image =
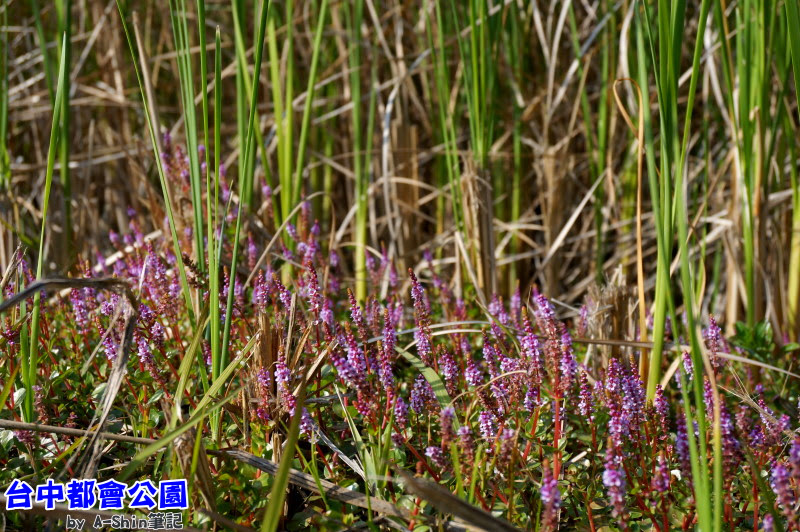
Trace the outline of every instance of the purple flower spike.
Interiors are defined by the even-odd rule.
[[[592,394],[592,389],[588,381],[587,373],[583,370],[580,375],[581,385],[580,390],[579,413],[585,418],[590,421],[594,420],[594,408]]]
[[[398,396],[395,403],[394,408],[394,413],[395,423],[400,430],[405,429],[408,421],[408,407],[406,403],[402,397]]]
[[[718,370],[724,365],[725,360],[718,355],[728,351],[721,330],[713,316],[709,316],[709,326],[703,332],[704,339],[711,355],[711,362],[714,368]]]
[[[772,470],[770,483],[772,488],[776,495],[776,501],[782,512],[789,522],[791,530],[791,524],[796,523],[797,519],[795,511],[796,496],[791,486],[791,476],[787,467],[781,463],[776,463]]]
[[[659,493],[665,493],[669,491],[670,483],[670,472],[668,463],[662,455],[659,455],[657,459],[657,465],[654,477],[652,483],[652,489]]]
[[[310,312],[314,315],[316,322],[319,322],[322,309],[322,300],[321,291],[318,278],[317,273],[313,266],[309,266],[309,279],[307,296],[309,300]]]
[[[553,477],[551,469],[545,465],[543,473],[541,489],[540,494],[542,502],[543,511],[542,520],[542,529],[548,531],[557,530],[559,511],[561,504],[561,497],[557,480]]]
[[[509,315],[506,311],[502,298],[498,295],[494,294],[489,304],[488,310],[491,315],[497,318],[500,323],[505,326],[510,326],[511,319]]]
[[[314,439],[314,424],[312,419],[307,409],[303,407],[301,416],[300,429],[301,434],[313,439]]]
[[[690,455],[685,415],[680,415],[676,424],[676,451],[680,461],[682,475],[691,481],[691,468]]]
[[[385,390],[387,397],[391,398],[394,393],[394,388],[393,361],[395,356],[396,334],[394,327],[391,321],[388,309],[384,310],[384,339],[382,348],[379,354],[379,368],[378,368],[380,380]]]
[[[431,461],[435,466],[441,469],[446,469],[448,465],[447,460],[441,448],[433,446],[426,447],[425,453]]]
[[[268,305],[269,285],[263,272],[260,271],[254,282],[253,295],[253,302],[257,311],[265,313]]]
[[[554,339],[558,337],[559,327],[555,315],[555,311],[552,305],[545,296],[537,292],[534,297],[537,309],[535,315],[540,329],[546,333],[547,337]]]
[[[293,415],[296,407],[296,399],[290,389],[290,371],[287,366],[285,356],[281,354],[276,364],[275,377],[280,401],[289,413],[291,415]]]
[[[416,378],[410,397],[411,408],[419,415],[421,415],[438,404],[432,387],[422,374],[419,374]]]
[[[655,395],[653,402],[656,426],[658,430],[658,436],[659,440],[663,441],[667,438],[669,430],[669,406],[664,394],[661,386],[657,384]]]
[[[442,409],[440,415],[440,427],[443,447],[447,447],[454,442],[455,436],[454,429],[455,411],[453,407],[447,407]]]
[[[605,485],[612,507],[612,514],[619,522],[621,528],[625,528],[626,516],[625,506],[626,484],[625,474],[621,464],[621,458],[613,449],[609,449],[605,463],[605,469],[603,475],[603,484]]]
[[[481,385],[483,381],[483,375],[481,371],[475,362],[469,358],[465,374],[466,381],[468,385],[476,387]]]
[[[479,426],[482,437],[488,440],[493,440],[497,431],[494,415],[487,411],[481,411],[479,415]]]
[[[420,359],[427,365],[431,365],[432,361],[431,355],[432,351],[432,344],[429,320],[429,310],[427,306],[425,294],[424,290],[415,275],[412,269],[408,269],[411,280],[411,295],[414,305],[414,313],[416,329],[414,333],[415,339],[417,343],[417,349]]]
[[[689,352],[684,351],[682,355],[683,365],[687,380],[687,382],[691,382],[693,374],[693,363]]]
[[[457,390],[457,381],[459,373],[459,368],[451,352],[446,349],[442,348],[439,350],[438,361],[438,365],[444,378],[447,387],[449,392]]]
[[[588,328],[588,319],[589,311],[588,307],[585,303],[580,309],[579,316],[579,322],[577,332],[579,337],[583,337],[586,335]]]

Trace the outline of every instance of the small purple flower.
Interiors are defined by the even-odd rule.
[[[464,425],[457,430],[459,443],[459,447],[461,451],[463,458],[462,462],[465,469],[465,477],[469,479],[469,473],[474,464],[476,450],[473,435],[471,430],[468,426]]]
[[[281,282],[277,274],[273,273],[272,276],[272,288],[278,291],[278,298],[283,306],[284,312],[289,312],[289,309],[292,308],[292,294]]]
[[[267,368],[261,367],[258,371],[256,375],[256,379],[258,384],[265,392],[270,389],[271,377],[269,372]]]
[[[348,323],[345,323],[345,331],[342,339],[340,337],[340,343],[344,345],[347,352],[347,360],[353,372],[354,383],[359,390],[363,390],[366,386],[367,376],[366,370],[367,370],[365,358],[353,335]]]
[[[338,346],[335,349],[331,350],[330,356],[333,364],[343,382],[351,387],[357,387],[358,378],[356,372],[346,357]]]
[[[637,373],[633,370],[629,370],[628,374],[623,377],[622,385],[625,394],[622,403],[623,411],[629,423],[637,426],[640,425],[643,419],[643,413],[645,402],[645,397],[643,385]]]
[[[326,297],[323,300],[323,306],[320,312],[320,318],[323,323],[332,331],[334,330],[335,326],[334,320],[333,305],[332,301]]]
[[[252,234],[248,234],[247,245],[247,251],[248,267],[251,271],[255,269],[258,258],[258,252],[255,243],[253,239]]]
[[[606,373],[605,384],[605,390],[609,397],[614,398],[622,391],[622,382],[621,369],[618,361],[616,358],[612,358],[609,362]]]
[[[499,376],[498,365],[499,351],[491,342],[485,332],[483,335],[483,356],[491,378],[494,379]]]
[[[515,326],[519,326],[521,315],[522,301],[520,289],[518,282],[515,288],[510,297],[509,306],[511,317]]]
[[[789,463],[791,467],[793,479],[800,484],[800,437],[796,437],[792,442],[790,447],[789,454]]]
[[[577,370],[577,363],[573,355],[571,338],[565,328],[562,337],[562,352],[560,362],[561,379],[560,381],[562,394],[568,395],[574,381]]]
[[[150,368],[149,367],[153,362],[152,352],[151,351],[148,343],[144,337],[139,337],[137,341],[137,349],[140,362],[146,367]]]

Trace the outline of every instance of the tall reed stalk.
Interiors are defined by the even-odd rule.
[[[350,41],[348,53],[349,77],[349,88],[353,105],[351,113],[351,125],[353,144],[354,201],[355,203],[354,248],[355,292],[356,299],[361,302],[365,301],[367,293],[366,245],[367,239],[368,189],[369,185],[368,164],[370,154],[364,151],[365,145],[365,133],[363,128],[361,79],[363,72],[361,45],[361,32],[364,8],[364,0],[355,0],[351,6],[343,8]],[[371,138],[372,131],[367,129],[366,138]]]
[[[59,82],[64,84],[64,95],[61,102],[59,129],[59,146],[60,180],[64,221],[63,228],[68,254],[71,260],[73,246],[72,227],[72,207],[71,203],[72,189],[69,164],[71,146],[70,141],[70,76],[69,69],[71,64],[72,0],[56,0],[55,5],[57,14],[59,34],[66,36],[60,46],[59,52],[64,58],[66,66],[66,75]]]
[[[469,34],[457,33],[459,48],[464,74],[464,86],[471,152],[470,160],[464,168],[472,170],[475,174],[467,185],[470,189],[468,210],[471,223],[465,226],[471,234],[467,236],[473,256],[472,261],[478,266],[480,289],[491,294],[497,292],[496,266],[494,254],[494,197],[489,156],[493,140],[494,119],[492,94],[497,90],[496,71],[497,50],[502,22],[501,16],[489,14],[489,4],[483,0],[469,0],[466,5]],[[456,2],[451,2],[453,20],[460,21],[459,10]]]
[[[0,24],[2,24],[2,32],[0,32],[0,188],[4,188],[8,186],[10,181],[10,154],[8,148],[8,113],[9,97],[8,93],[9,85],[8,75],[9,49],[9,36],[8,17],[9,5],[0,6]]]
[[[800,272],[800,183],[795,163],[797,154],[793,141],[793,136],[789,136],[789,149],[790,159],[789,163],[793,206],[792,212],[789,272]],[[787,23],[788,42],[791,53],[791,64],[795,87],[795,94],[800,100],[800,9],[796,2],[788,1],[784,3]],[[789,316],[790,334],[793,339],[798,339],[798,327],[800,323],[798,316],[800,312],[800,275],[790,275],[788,281],[788,288],[787,303]],[[784,128],[788,132],[793,129],[788,127]]]
[[[202,229],[203,223],[202,179],[200,166],[197,115],[195,100],[194,79],[188,21],[189,17],[186,7],[186,0],[170,0],[170,15],[177,58],[182,106],[186,139],[187,155],[189,162],[189,174],[193,220],[192,230],[194,241],[194,258],[199,259],[203,254],[204,246]],[[205,136],[207,140],[207,115],[203,120]],[[198,266],[201,271],[205,271],[204,261],[198,260]],[[205,43],[201,43],[201,58],[205,56]],[[203,96],[204,114],[207,109],[207,97]],[[204,10],[200,10],[198,19],[204,21]],[[202,79],[202,90],[205,95],[206,79]],[[200,65],[205,65],[204,58]]]
[[[658,0],[656,14],[652,15],[648,1],[643,2],[644,18],[640,21],[648,38],[649,56],[655,68],[655,83],[658,94],[661,140],[660,144],[662,193],[662,216],[669,216],[662,220],[662,238],[658,245],[660,258],[657,269],[662,275],[661,287],[657,282],[657,304],[664,304],[664,293],[659,301],[658,290],[668,291],[669,277],[665,262],[661,258],[671,256],[671,240],[663,237],[672,234],[672,219],[677,225],[678,249],[683,304],[694,374],[692,380],[694,409],[699,435],[696,442],[690,437],[690,448],[699,528],[704,531],[721,530],[722,520],[722,465],[719,397],[710,363],[702,350],[697,320],[698,308],[696,300],[693,268],[690,257],[689,214],[686,177],[687,173],[686,163],[692,113],[700,70],[700,60],[703,48],[703,39],[711,0],[702,0],[693,56],[687,104],[684,113],[683,132],[680,136],[678,117],[678,83],[682,44],[684,39],[686,6],[684,2],[670,3],[665,0]],[[714,398],[714,413],[712,432],[714,472],[709,471],[707,432],[708,423],[705,414],[703,382],[706,375],[710,379]],[[688,433],[694,433],[692,405],[686,392],[686,381],[684,378],[684,410]],[[660,364],[655,364],[655,355],[648,383],[648,391],[655,383],[651,380],[660,374]],[[663,345],[663,331],[654,332],[654,341]],[[656,152],[650,135],[648,151]],[[657,28],[658,40],[654,39],[653,26]],[[640,56],[645,57],[645,51],[640,48]]]

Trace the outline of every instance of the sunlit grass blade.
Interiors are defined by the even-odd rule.
[[[53,107],[55,111],[52,121],[43,194],[41,218],[41,226],[37,259],[36,280],[43,279],[45,259],[45,247],[47,222],[56,156],[58,150],[60,114],[62,110],[62,102],[65,97],[67,71],[66,70],[66,56],[62,53],[59,64],[56,90]],[[34,387],[36,383],[38,366],[41,302],[41,293],[37,292],[34,297],[34,302],[31,316],[29,341],[27,351],[27,357],[23,356],[21,374],[26,391],[23,412],[23,419],[30,422],[34,421]],[[65,48],[66,32],[62,37],[62,51]]]
[[[800,97],[800,9],[795,1],[786,1],[785,5],[788,33],[788,41],[790,46],[792,71],[795,84],[795,94]],[[795,164],[790,164],[790,174],[793,203],[792,216],[792,227],[791,246],[789,266],[789,271],[800,271],[800,185]],[[788,306],[790,334],[794,339],[798,339],[798,312],[800,308],[800,276],[793,275],[789,277],[788,296]],[[795,145],[789,140],[791,160],[795,161]],[[790,129],[786,127],[787,134]]]
[[[322,47],[322,37],[327,15],[328,0],[321,0],[312,47],[312,55],[307,86],[299,139],[297,149],[297,158],[295,164],[295,173],[291,196],[292,204],[296,203],[300,196],[300,190],[304,169],[306,153],[312,113],[319,58]]]
[[[158,132],[154,130],[155,125],[153,121],[141,74],[138,66],[136,48],[126,20],[122,3],[117,0],[117,5],[121,21],[131,55],[139,86],[139,90],[142,101],[152,148],[155,156],[155,163],[158,173],[164,200],[165,208],[169,222],[170,235],[178,269],[184,301],[189,314],[190,322],[194,321],[194,311],[190,288],[187,278],[185,264],[179,259],[182,255],[174,215],[173,204],[162,161],[157,138]]]
[[[8,149],[8,136],[9,86],[8,73],[9,51],[8,7],[7,5],[0,8],[2,18],[0,24],[2,24],[0,39],[0,187],[4,188],[8,186],[10,181],[10,155]]]
[[[175,49],[177,53],[177,59],[183,115],[186,136],[187,156],[189,163],[189,177],[191,189],[191,198],[193,217],[192,233],[194,238],[195,252],[195,259],[202,257],[204,247],[203,238],[203,207],[197,123],[197,117],[195,101],[194,81],[189,36],[188,14],[185,0],[170,0],[169,6]],[[207,140],[207,108],[206,81],[204,78],[202,84],[204,111],[204,130]],[[201,272],[205,271],[206,266],[203,260],[197,260],[198,266]],[[202,52],[201,56],[205,57],[205,42],[201,45]]]
[[[242,202],[238,209],[231,253],[230,279],[227,297],[225,318],[219,363],[213,369],[212,374],[216,379],[220,370],[227,362],[230,345],[231,326],[233,319],[233,311],[235,279],[239,257],[239,245],[242,228],[243,211],[247,209],[247,204]],[[246,138],[245,149],[239,160],[240,167],[238,188],[241,194],[246,182],[251,182],[253,178],[254,167],[247,164],[254,149],[256,122],[256,108],[257,102],[255,97],[251,99],[248,120],[248,131]],[[270,0],[262,2],[256,41],[259,44],[255,50],[253,84],[250,92],[255,96],[260,76],[264,40],[271,4]],[[248,174],[241,170],[243,164],[247,170]]]
[[[69,165],[71,152],[70,135],[70,75],[69,70],[71,62],[72,10],[72,0],[58,0],[55,5],[58,17],[59,32],[65,36],[59,50],[61,56],[65,57],[66,71],[64,79],[59,79],[58,83],[63,83],[64,94],[61,103],[59,130],[59,145],[60,179],[64,220],[63,227],[67,251],[71,262],[73,245],[72,226],[72,189]]]

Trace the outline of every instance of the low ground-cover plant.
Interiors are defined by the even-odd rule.
[[[221,272],[220,318],[224,324],[228,291],[233,290],[230,350],[235,368],[222,389],[212,390],[211,351],[203,325],[209,302],[208,279],[189,256],[175,257],[169,238],[143,231],[153,217],[131,210],[125,234],[110,233],[107,247],[84,259],[73,275],[85,278],[114,277],[128,282],[139,300],[132,355],[105,431],[158,440],[200,413],[203,420],[195,426],[203,444],[197,449],[240,450],[277,462],[288,455],[295,469],[363,494],[376,504],[361,508],[293,486],[280,525],[293,530],[393,523],[421,530],[460,513],[438,499],[422,496],[402,471],[428,478],[456,497],[521,529],[692,529],[696,518],[690,438],[712,440],[711,427],[704,434],[686,424],[680,389],[696,376],[688,353],[680,354],[681,337],[673,339],[680,362],[649,405],[639,373],[637,346],[599,350],[586,339],[588,325],[605,311],[591,300],[569,324],[559,319],[553,303],[533,287],[518,288],[506,302],[496,294],[485,303],[470,287],[460,296],[429,254],[416,269],[401,273],[387,256],[372,252],[366,257],[368,297],[358,302],[347,283],[349,258],[330,248],[306,202],[277,240],[266,242],[252,229],[239,270]],[[777,393],[776,372],[732,361],[738,351],[748,357],[767,328],[747,336],[745,328],[729,343],[712,317],[703,335],[721,397],[720,418],[724,478],[721,521],[727,529],[797,528],[797,490],[800,486],[800,440],[794,437],[796,411],[791,393]],[[38,423],[67,427],[88,427],[114,360],[121,356],[127,300],[112,292],[77,287],[66,293],[44,293],[41,315],[41,356],[34,402]],[[98,478],[109,478],[134,460],[129,479],[190,477],[194,502],[187,522],[199,524],[209,519],[196,510],[207,508],[245,525],[259,523],[273,479],[252,465],[219,455],[185,454],[179,448],[142,455],[136,443],[108,442],[98,466]],[[21,476],[46,479],[67,464],[66,475],[76,476],[79,439],[30,430],[2,432],[2,484]],[[222,179],[219,210],[227,212],[217,228],[223,265],[228,257],[238,201]],[[189,191],[184,152],[165,139],[167,177],[178,196]],[[17,307],[4,315],[1,345],[12,365],[19,352],[22,314]],[[24,260],[7,276],[6,300],[35,280]],[[184,262],[198,314],[191,319],[182,296],[176,261]],[[17,415],[24,391],[8,382],[4,405]],[[298,446],[283,448],[294,415],[300,416]],[[264,221],[272,220],[270,190],[260,190]],[[224,408],[208,415],[201,407],[211,398],[229,400]],[[706,419],[714,420],[712,385],[705,380]],[[180,235],[182,248],[192,249],[191,222]],[[379,501],[388,503],[395,513],[382,516]],[[29,525],[34,522],[17,515],[9,518]],[[292,277],[281,275],[292,264]]]

